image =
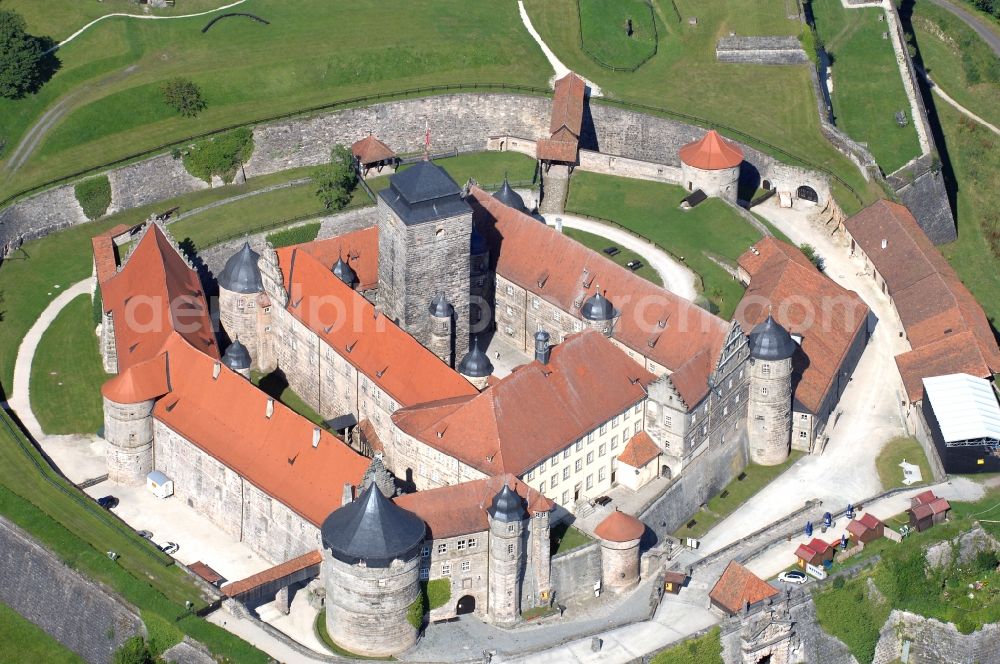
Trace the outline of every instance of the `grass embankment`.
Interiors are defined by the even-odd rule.
[[[635,68],[656,52],[656,30],[653,16],[648,3],[643,0],[578,0],[579,19],[581,27],[581,37],[585,51],[600,64],[622,68]],[[626,22],[631,21],[632,35],[626,33]]]
[[[832,584],[814,594],[819,622],[823,629],[842,640],[859,661],[872,661],[880,630],[892,609],[906,610],[927,617],[954,623],[961,633],[970,633],[985,624],[1000,620],[1000,579],[996,557],[977,557],[963,564],[949,564],[936,568],[927,567],[925,549],[933,543],[952,539],[972,526],[975,518],[986,513],[983,518],[1000,510],[1000,490],[992,489],[983,499],[971,503],[952,501],[951,520],[922,532],[909,535],[900,544],[884,545],[881,560],[870,569],[843,584]],[[870,578],[879,594],[871,592],[868,585]],[[983,523],[983,527],[989,529],[989,523]]]
[[[904,460],[908,463],[918,465],[923,482],[933,482],[933,477],[926,456],[919,442],[914,437],[900,437],[887,442],[875,461],[882,488],[887,489],[903,486],[903,471],[899,464]]]
[[[379,658],[362,656],[345,649],[336,643],[330,636],[326,627],[326,609],[322,609],[318,615],[314,627],[314,632],[325,647],[338,656],[352,659],[369,660],[395,661],[395,657]]]
[[[289,387],[286,379],[280,369],[267,375],[257,371],[251,371],[251,382],[271,397],[277,400],[295,412],[316,424],[323,425],[324,419],[320,415]]]
[[[730,318],[743,294],[743,287],[724,269],[709,259],[708,253],[735,263],[736,259],[762,236],[759,232],[721,200],[711,199],[688,211],[681,211],[678,206],[686,193],[681,187],[653,182],[578,172],[572,177],[566,211],[610,220],[652,241],[680,259],[701,277],[704,283],[704,293],[713,311],[725,318]]]
[[[57,52],[63,66],[38,94],[17,101],[0,100],[0,134],[6,141],[5,158],[47,108],[73,92],[69,111],[29,160],[2,189],[6,193],[203,132],[359,96],[438,84],[508,82],[544,87],[551,71],[538,47],[524,29],[515,3],[468,3],[457,0],[387,0],[359,11],[347,1],[289,3],[282,0],[255,0],[242,9],[270,21],[269,25],[238,19],[221,20],[207,33],[200,32],[212,16],[163,21],[114,18],[102,21]],[[178,76],[187,77],[202,89],[208,107],[195,119],[181,117],[164,104],[160,88],[164,81]],[[39,35],[65,30],[68,24],[60,15],[86,3],[64,0],[45,3],[45,12],[29,7],[37,3],[21,0],[4,6],[27,11],[30,30]],[[372,39],[373,35],[391,35],[394,53],[388,58],[384,40]]]
[[[32,410],[46,434],[94,433],[103,425],[103,414],[100,387],[109,378],[103,369],[94,330],[90,295],[80,295],[68,304],[43,334],[32,363],[30,395]]]
[[[685,641],[661,651],[653,657],[651,664],[723,664],[722,649],[720,638],[720,631],[717,627],[712,629],[703,636]]]
[[[563,234],[608,258],[620,266],[626,267],[628,262],[639,260],[644,265],[633,273],[659,286],[664,285],[656,271],[649,265],[649,261],[643,256],[629,249],[620,246],[616,243],[604,237],[583,231],[564,227]],[[620,250],[615,256],[609,256],[602,250],[614,246]]]
[[[550,533],[551,555],[567,552],[580,547],[592,541],[592,538],[582,531],[564,521],[552,526]]]
[[[891,173],[919,155],[920,147],[909,104],[897,64],[891,39],[882,39],[882,33],[890,29],[888,21],[878,19],[886,12],[881,8],[846,8],[840,3],[827,0],[814,0],[811,4],[817,31],[833,61],[831,70],[833,82],[832,100],[835,123],[854,139],[866,145],[885,173]],[[906,127],[899,127],[894,115],[903,110],[908,120]]]
[[[43,662],[47,664],[83,664],[84,660],[62,645],[43,630],[6,605],[0,602],[0,662]]]
[[[867,204],[883,196],[877,186],[865,182],[857,168],[821,135],[808,65],[766,66],[717,62],[715,53],[716,39],[733,31],[740,35],[798,35],[804,30],[800,21],[787,19],[784,3],[753,0],[728,0],[724,2],[705,2],[701,0],[652,0],[661,27],[658,53],[634,73],[616,73],[597,65],[580,47],[575,0],[525,0],[525,5],[533,24],[549,47],[569,68],[595,82],[608,97],[650,105],[703,118],[705,122],[727,125],[835,172],[849,182]],[[848,215],[863,207],[837,181],[832,183],[835,197]],[[774,150],[758,142],[757,147],[766,152]],[[691,17],[698,17],[697,26],[687,24]]]
[[[743,473],[729,483],[724,490],[712,498],[683,526],[674,533],[675,538],[700,538],[716,525],[771,482],[803,456],[803,452],[793,451],[785,462],[776,466],[762,466],[754,464],[748,464]]]

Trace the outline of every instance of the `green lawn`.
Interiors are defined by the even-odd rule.
[[[733,262],[761,237],[760,233],[721,200],[711,199],[691,210],[683,211],[677,206],[686,193],[681,187],[653,182],[600,175],[577,171],[572,177],[566,211],[613,221],[647,238],[679,258],[702,278],[706,297],[713,312],[730,319],[745,289],[730,274],[709,259],[705,251]]]
[[[974,113],[1000,127],[1000,108],[996,102],[1000,97],[1000,60],[983,40],[968,26],[948,11],[928,2],[918,2],[912,6],[911,21],[919,48],[920,58],[928,74],[951,98]],[[935,107],[946,103],[935,98]]]
[[[238,9],[271,21],[269,26],[241,18],[222,20],[204,35],[201,30],[211,17],[158,21],[112,18],[100,23],[57,52],[63,67],[38,94],[19,101],[0,100],[0,134],[7,142],[5,157],[46,109],[72,91],[71,110],[46,138],[30,161],[2,188],[5,193],[202,132],[364,95],[438,84],[502,82],[544,86],[551,72],[540,50],[522,26],[515,3],[468,3],[455,0],[388,0],[359,10],[346,0],[289,3],[282,0],[250,0]],[[197,119],[181,118],[163,104],[160,92],[162,82],[174,76],[188,77],[203,89],[208,107]],[[39,32],[63,32],[70,23],[58,17],[60,11],[49,4],[30,11],[31,28]],[[59,0],[59,6],[98,4]],[[373,35],[391,36],[390,41],[372,39]],[[22,0],[17,7],[39,3]]]
[[[283,374],[279,370],[266,375],[256,371],[251,371],[251,382],[263,391],[295,412],[316,424],[323,425],[324,419],[296,393],[290,388]]]
[[[0,662],[44,662],[48,664],[83,664],[84,660],[66,648],[43,630],[23,617],[5,604],[0,603]]]
[[[567,552],[580,547],[592,541],[592,538],[582,531],[564,521],[552,526],[550,533],[551,545],[551,555],[555,555]]]
[[[785,66],[765,66],[716,62],[715,51],[716,40],[734,30],[738,35],[799,35],[804,28],[799,21],[786,19],[784,3],[771,0],[727,0],[723,3],[700,0],[652,0],[661,29],[658,54],[634,73],[616,73],[599,66],[580,49],[579,28],[575,20],[577,0],[524,0],[535,29],[565,65],[598,84],[607,97],[650,105],[702,118],[706,123],[726,125],[833,171],[849,182],[867,203],[883,196],[874,184],[866,183],[856,167],[821,135],[814,94],[807,65]],[[849,215],[863,207],[839,183],[833,182],[834,196]],[[698,26],[687,25],[690,17],[698,17]],[[672,5],[677,7],[683,20],[678,22]],[[758,144],[765,153],[774,149]],[[748,140],[728,132],[733,139]]]
[[[621,68],[635,68],[656,53],[657,34],[653,14],[645,0],[577,0],[582,41],[585,51],[600,64]],[[630,18],[633,32],[630,37],[626,32],[626,23]]]
[[[862,575],[846,581],[843,587],[839,588],[828,587],[822,592],[813,593],[818,621],[826,632],[838,638],[844,643],[859,662],[872,662],[881,629],[889,615],[891,608],[887,603],[879,603],[869,597],[866,583],[867,575]]]
[[[620,247],[616,243],[601,236],[574,229],[563,227],[563,234],[573,239],[624,267],[629,262],[635,260],[641,260],[644,266],[635,271],[636,274],[659,286],[664,285],[656,271],[651,267],[646,257],[624,247]],[[610,246],[614,246],[620,248],[620,252],[614,256],[608,256],[602,250]]]
[[[506,174],[512,183],[531,182],[534,177],[536,161],[526,155],[515,152],[478,152],[435,160],[435,164],[442,166],[461,187],[471,178],[474,178],[481,187],[492,189],[499,189]],[[399,170],[405,170],[411,165],[404,165]]]
[[[103,423],[102,400],[99,387],[109,378],[103,369],[93,322],[91,299],[89,295],[81,295],[68,304],[42,336],[32,364],[30,393],[32,409],[46,434],[95,433]]]
[[[904,460],[919,467],[924,482],[933,482],[932,474],[925,454],[919,442],[914,437],[901,437],[894,439],[887,443],[876,459],[876,466],[882,487],[888,489],[899,486],[904,486],[902,482],[903,478],[902,470],[899,466],[900,462]]]
[[[742,475],[731,481],[724,490],[712,498],[692,517],[690,521],[675,532],[674,536],[682,539],[689,537],[698,538],[707,533],[713,526],[727,517],[741,505],[771,482],[803,456],[802,452],[792,451],[788,459],[782,464],[775,466],[762,466],[754,464],[748,464]]]
[[[813,0],[811,4],[818,32],[833,60],[832,72],[833,86],[832,101],[836,124],[857,141],[866,144],[884,172],[891,173],[919,155],[920,147],[909,105],[890,39],[882,39],[881,34],[889,29],[887,23],[878,19],[884,12],[882,8],[846,9],[839,0]],[[897,125],[894,114],[902,109],[910,122],[902,128]]]
[[[661,651],[653,657],[651,664],[723,664],[722,651],[719,628],[715,627],[704,635],[694,639],[690,639]]]

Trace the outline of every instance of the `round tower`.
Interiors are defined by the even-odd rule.
[[[500,625],[513,625],[519,619],[521,596],[521,579],[525,556],[524,537],[527,515],[523,499],[505,483],[499,492],[494,496],[488,515],[490,530],[490,551],[488,615],[492,623]]]
[[[227,348],[222,358],[222,363],[233,371],[249,379],[252,360],[249,352],[245,345],[237,337]]]
[[[153,420],[152,413],[156,395],[149,393],[148,386],[137,382],[131,368],[104,383],[102,387],[104,422],[104,437],[107,443],[106,458],[109,480],[120,485],[142,485],[146,480],[147,474],[153,470]]]
[[[480,350],[478,343],[478,337],[473,337],[473,342],[469,351],[462,359],[457,368],[458,372],[473,384],[477,389],[482,390],[486,387],[489,376],[493,375],[494,367],[485,352]]]
[[[448,301],[443,293],[439,292],[430,303],[429,312],[430,340],[429,349],[449,366],[453,366],[453,335],[454,307]]]
[[[791,387],[792,359],[797,345],[788,332],[769,315],[766,321],[756,326],[749,335],[750,371],[747,421],[750,461],[763,465],[776,465],[785,461],[789,454],[791,429],[792,391]]]
[[[249,242],[245,242],[242,248],[231,256],[218,276],[220,323],[230,339],[240,339],[253,360],[258,358],[258,316],[257,305],[258,299],[264,292],[263,282],[258,264],[260,255],[250,247]]]
[[[350,266],[342,257],[338,256],[338,260],[334,265],[332,269],[333,274],[344,283],[353,289],[358,280],[356,272]]]
[[[609,338],[613,334],[614,320],[617,314],[613,305],[598,288],[596,292],[581,305],[581,315],[590,327],[599,331]]]
[[[327,517],[321,528],[323,551],[322,574],[326,591],[326,627],[329,635],[337,644],[352,652],[365,656],[380,657],[395,655],[408,649],[416,642],[417,631],[407,619],[411,605],[418,601],[420,548],[424,540],[426,528],[424,522],[414,514],[397,506],[383,495],[373,481],[362,492],[358,499],[335,510]]]
[[[603,520],[594,531],[595,535],[600,538],[602,567],[602,589],[618,593],[634,587],[640,581],[640,554],[639,545],[646,526],[636,518],[616,510]]]
[[[737,201],[739,174],[744,155],[740,147],[722,138],[715,130],[710,130],[703,138],[682,147],[679,152],[683,186],[689,191],[702,190],[707,196],[718,197],[733,203]]]

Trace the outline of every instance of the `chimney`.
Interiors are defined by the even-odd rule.
[[[881,249],[884,250],[887,248],[887,239],[882,239],[881,244]]]
[[[214,381],[219,377],[221,370],[221,363],[216,361],[213,365],[212,377]]]
[[[320,440],[321,432],[320,428],[314,427],[312,435],[312,447],[317,448],[319,444]]]
[[[342,498],[342,506],[353,502],[353,486],[349,483],[344,483],[343,487]]]
[[[535,359],[544,365],[547,365],[549,361],[551,350],[549,345],[550,335],[545,331],[541,329],[535,333]]]
[[[270,397],[267,401],[265,411],[265,417],[269,419],[272,417],[274,410],[274,399]]]

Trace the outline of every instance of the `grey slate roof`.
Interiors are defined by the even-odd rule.
[[[394,559],[405,560],[416,554],[425,536],[426,524],[418,516],[396,505],[384,496],[375,483],[367,486],[356,500],[333,511],[322,524],[321,533],[323,547],[330,550],[333,556],[341,561],[352,565],[363,561],[369,567],[387,568]]]
[[[250,368],[252,360],[248,350],[237,338],[229,345],[222,358],[222,363],[229,368],[235,371]]]
[[[503,522],[515,522],[523,519],[525,512],[524,500],[506,484],[501,489],[494,497],[489,512],[493,520]]]
[[[440,318],[451,318],[454,314],[454,307],[448,301],[443,293],[438,293],[431,302],[429,308],[429,312],[432,316]]]
[[[778,323],[769,315],[767,319],[753,328],[749,336],[749,345],[751,358],[770,361],[776,361],[788,359],[792,357],[797,346],[796,342],[792,339],[788,331]]]
[[[342,259],[342,257],[338,257],[337,261],[334,265],[332,269],[333,274],[346,284],[353,287],[354,284],[357,280],[356,272],[351,268],[349,264]]]
[[[262,278],[258,266],[259,254],[251,248],[249,242],[245,242],[242,248],[228,259],[223,270],[218,276],[218,283],[220,287],[233,292],[247,294],[263,292]]]
[[[614,319],[615,314],[615,310],[611,302],[600,292],[597,292],[586,300],[581,307],[581,314],[585,319],[593,321],[605,321]]]
[[[390,185],[378,194],[401,219],[407,225],[412,225],[472,212],[471,209],[461,195],[461,189],[443,168],[429,161],[420,161],[409,168],[390,176]]]
[[[505,205],[523,212],[528,212],[523,199],[519,194],[510,187],[507,177],[505,176],[503,184],[499,190],[493,194],[493,198],[501,202]]]
[[[478,341],[478,337],[474,337],[470,349],[462,359],[458,366],[458,372],[463,375],[474,378],[480,378],[492,375],[494,368],[487,355],[479,348]]]

